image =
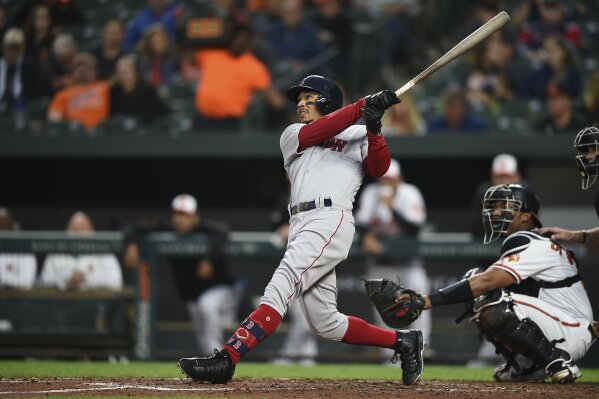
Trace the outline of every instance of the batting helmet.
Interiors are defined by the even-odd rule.
[[[335,82],[320,75],[309,75],[301,80],[299,84],[288,89],[286,93],[288,99],[297,104],[299,95],[302,91],[311,91],[319,94],[316,101],[316,106],[320,113],[324,115],[328,114],[341,108],[343,103],[343,95],[340,88]]]
[[[579,131],[574,140],[574,146],[577,152],[576,161],[582,180],[582,188],[586,189],[594,183],[599,173],[599,129],[595,126],[590,126]]]

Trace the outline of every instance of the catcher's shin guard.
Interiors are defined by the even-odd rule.
[[[529,318],[520,320],[514,312],[512,303],[506,295],[502,293],[501,297],[482,306],[475,306],[476,314],[473,318],[476,322],[480,323],[482,328],[505,348],[515,354],[521,354],[532,361],[523,372],[543,367],[553,382],[565,383],[574,382],[580,375],[578,368],[572,364],[570,355],[565,351],[555,347],[555,343],[549,341],[536,323]]]

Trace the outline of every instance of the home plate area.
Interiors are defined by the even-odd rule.
[[[226,385],[197,384],[182,378],[156,379],[136,378],[126,379],[72,378],[23,378],[17,379],[1,378],[0,383],[0,398],[12,398],[65,396],[72,397],[151,396],[179,397],[188,396],[244,398],[398,398],[429,398],[496,399],[499,394],[530,399],[569,398],[591,398],[599,392],[599,384],[580,383],[569,385],[505,383],[457,381],[424,381],[412,386],[403,386],[400,381],[296,379],[236,379]]]

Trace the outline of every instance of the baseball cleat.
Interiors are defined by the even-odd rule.
[[[580,378],[581,374],[579,368],[574,364],[569,361],[560,358],[553,361],[548,365],[545,369],[548,375],[553,383],[559,383],[563,384],[570,383],[574,383],[576,379]]]
[[[392,364],[397,362],[397,357],[398,355],[401,362],[403,385],[411,385],[418,382],[423,370],[423,360],[422,353],[424,349],[424,344],[422,332],[417,330],[396,330],[397,335],[396,342],[392,349],[396,352],[391,360]]]
[[[519,372],[512,367],[508,362],[497,367],[494,372],[493,375],[494,380],[501,382],[524,382],[543,383],[545,379],[546,374],[544,369],[542,368],[526,373]]]
[[[232,361],[226,350],[219,351],[215,348],[213,356],[207,357],[203,357],[181,358],[178,362],[178,366],[185,375],[197,382],[207,382],[215,384],[226,384],[231,380],[235,371],[235,366]]]

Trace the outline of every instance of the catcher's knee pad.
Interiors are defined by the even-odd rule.
[[[514,328],[518,325],[520,321],[514,312],[512,303],[508,293],[499,289],[482,296],[476,300],[473,306],[474,316],[470,319],[477,323],[481,328],[495,337],[499,333],[505,330],[509,330]]]

